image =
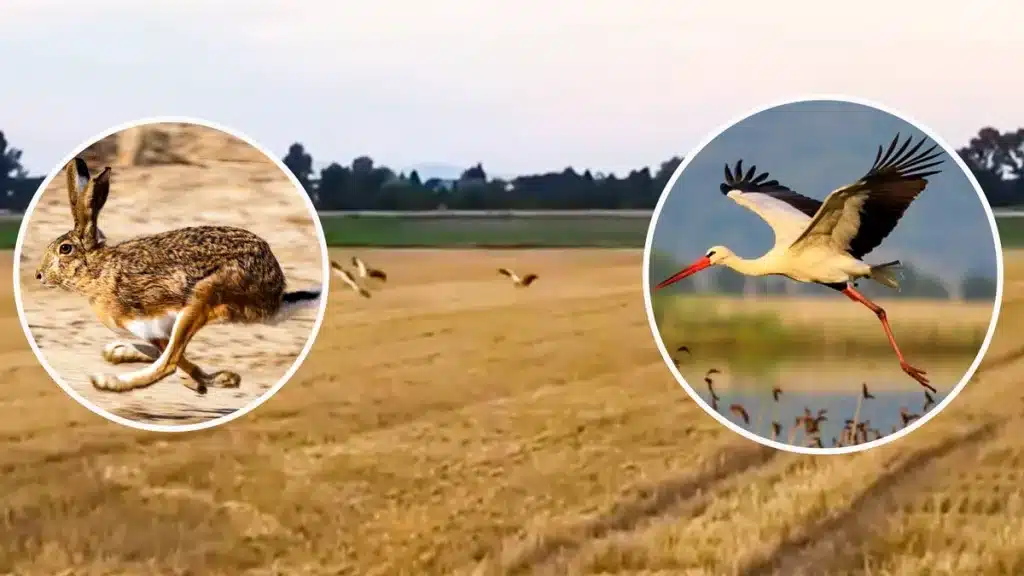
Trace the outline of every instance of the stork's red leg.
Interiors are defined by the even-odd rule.
[[[906,373],[917,381],[923,386],[935,394],[935,388],[930,385],[928,378],[925,377],[926,372],[910,365],[905,359],[897,344],[888,322],[885,310],[881,307],[871,301],[863,295],[852,286],[849,285],[841,292],[854,301],[861,303],[873,312],[879,319],[890,343],[900,362],[900,366]]]

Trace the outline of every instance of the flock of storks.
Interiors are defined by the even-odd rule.
[[[860,411],[864,401],[875,399],[875,395],[870,392],[866,383],[862,383],[855,412],[851,419],[846,419],[838,437],[832,437],[830,447],[841,447],[857,445],[882,438],[884,435],[879,429],[871,427],[870,420],[860,420]],[[809,406],[804,406],[804,413],[796,417],[786,441],[789,445],[796,445],[797,435],[803,433],[804,447],[825,448],[821,435],[821,424],[828,420],[827,409],[821,409],[814,413]],[[901,406],[899,415],[902,426],[893,425],[891,433],[897,432],[901,427],[905,427],[935,406],[936,402],[930,390],[925,388],[923,405],[920,413],[912,413],[907,406]],[[728,408],[729,412],[742,421],[745,427],[757,434],[761,435],[760,428],[762,411],[758,409],[758,417],[752,428],[750,413],[742,403],[732,403]],[[775,386],[770,390],[773,403],[770,440],[775,441],[782,436],[784,428],[775,414],[784,391],[779,387]],[[704,380],[709,394],[709,403],[712,409],[720,413],[719,403],[721,399],[715,391],[712,377],[722,372],[714,367],[705,372]],[[679,346],[676,352],[692,354],[688,346]],[[675,360],[676,367],[680,366],[680,362]]]
[[[382,284],[387,281],[387,275],[382,269],[370,267],[359,257],[353,256],[350,260],[351,270],[337,261],[331,259],[330,264],[332,270],[350,290],[365,298],[371,298],[371,293],[369,289],[371,279]],[[509,268],[502,267],[496,271],[507,278],[518,288],[525,288],[530,286],[540,277],[532,272],[521,277]]]

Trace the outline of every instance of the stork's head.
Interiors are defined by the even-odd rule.
[[[721,264],[735,255],[729,248],[722,246],[712,246],[704,255],[689,266],[655,286],[655,290],[663,288],[675,283],[709,267]]]
[[[704,256],[709,262],[709,266],[718,265],[735,255],[728,247],[722,246],[713,246],[707,250]]]

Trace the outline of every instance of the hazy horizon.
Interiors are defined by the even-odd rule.
[[[481,161],[489,173],[504,175],[559,171],[567,166],[618,175],[688,153],[704,136],[739,115],[779,99],[810,94],[849,94],[884,103],[928,125],[954,146],[962,146],[986,124],[1008,131],[1024,124],[1019,75],[1007,74],[1024,43],[1018,29],[1024,18],[1024,4],[998,0],[983,10],[968,5],[872,1],[840,7],[802,0],[767,4],[740,2],[664,5],[571,0],[555,5],[534,0],[505,4],[445,0],[424,4],[400,0],[359,3],[312,0],[300,6],[282,1],[190,0],[162,4],[104,0],[79,5],[47,0],[8,0],[0,26],[0,51],[8,55],[6,77],[18,83],[6,92],[0,126],[13,146],[25,150],[24,165],[33,174],[47,174],[73,148],[112,126],[144,117],[171,115],[199,117],[234,127],[282,157],[291,143],[301,141],[319,164],[367,155],[397,170],[426,163],[466,167]]]

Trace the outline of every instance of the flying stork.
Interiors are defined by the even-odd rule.
[[[522,277],[518,276],[515,272],[508,268],[503,267],[498,269],[498,273],[509,278],[515,286],[523,288],[528,287],[535,281],[538,279],[538,275],[531,273]]]
[[[342,280],[347,287],[365,298],[371,298],[371,293],[363,287],[359,285],[351,273],[345,269],[342,265],[331,259],[330,264],[331,268]]]
[[[385,282],[387,281],[387,274],[382,270],[367,266],[359,257],[353,256],[350,261],[357,271],[358,275],[361,279],[372,278]]]
[[[772,227],[775,237],[774,247],[760,258],[750,260],[739,257],[725,246],[714,246],[693,264],[658,284],[655,289],[661,289],[711,266],[723,265],[747,276],[783,275],[794,281],[824,285],[867,307],[878,317],[904,372],[934,393],[925,372],[910,365],[899,349],[888,322],[885,310],[861,294],[853,285],[859,279],[866,278],[897,290],[900,282],[894,270],[902,266],[898,260],[874,265],[865,263],[862,258],[876,248],[889,235],[912,202],[928,185],[926,178],[942,170],[928,170],[943,163],[936,144],[920,152],[924,139],[911,147],[911,137],[898,147],[900,136],[898,132],[885,151],[879,146],[874,163],[864,176],[855,182],[831,192],[823,202],[795,192],[752,166],[744,174],[741,159],[733,170],[725,166],[725,182],[719,186],[722,194],[758,215]]]

